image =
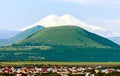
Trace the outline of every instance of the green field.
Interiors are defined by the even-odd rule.
[[[31,64],[35,65],[36,64],[40,64],[49,65],[47,64],[56,65],[54,64],[61,65],[78,65],[85,66],[83,65],[88,66],[120,66],[120,62],[59,62],[45,61],[41,61],[43,62],[37,61],[18,61],[16,62],[0,62],[0,64],[7,65],[23,65],[27,64],[27,65]]]

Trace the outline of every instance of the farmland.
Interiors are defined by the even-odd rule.
[[[57,64],[58,65],[79,65],[84,66],[82,65],[89,66],[120,66],[120,62],[64,62],[50,61],[15,61],[11,62],[12,61],[8,62],[0,62],[0,64],[9,65],[23,65],[27,64],[28,65],[32,64],[32,65],[36,64],[40,64],[49,65],[47,64],[53,65]]]

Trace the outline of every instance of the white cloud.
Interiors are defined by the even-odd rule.
[[[95,24],[99,25],[103,27],[106,27],[113,30],[119,31],[120,25],[120,19],[108,19],[94,18],[89,18],[88,20],[91,24]]]
[[[54,0],[56,1],[69,2],[83,4],[83,5],[90,4],[96,4],[109,5],[119,5],[120,4],[120,0]]]
[[[105,28],[110,31],[108,33],[110,37],[110,33],[111,35],[112,36],[120,36],[120,19],[106,19],[94,18],[90,18],[89,17],[88,22],[93,25],[97,25]],[[110,32],[111,31],[113,32]]]
[[[60,0],[58,1],[70,2],[74,3],[87,4],[94,4],[99,3],[103,0]]]

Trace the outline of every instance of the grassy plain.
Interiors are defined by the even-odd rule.
[[[33,65],[37,64],[41,64],[48,65],[48,64],[53,65],[57,64],[58,65],[75,65],[88,66],[120,66],[120,62],[61,62],[47,61],[18,61],[14,62],[0,62],[0,64],[7,65],[26,65],[33,64]]]

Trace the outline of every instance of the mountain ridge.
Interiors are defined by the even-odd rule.
[[[46,61],[61,61],[78,62],[76,61],[85,62],[119,62],[120,60],[120,46],[111,41],[107,39],[90,32],[83,29],[79,27],[73,26],[58,26],[56,27],[52,27],[44,28],[32,34],[21,41],[15,44],[10,45],[8,46],[0,47],[0,59],[3,59],[0,61],[30,61],[40,61],[44,59]],[[3,56],[4,55],[6,56]]]
[[[63,26],[51,27],[45,28],[37,32],[26,38],[26,39],[21,41],[20,44],[20,45],[24,44],[22,45],[30,45],[30,46],[34,45],[32,46],[36,45],[40,46],[41,45],[54,45],[65,46],[69,46],[74,45],[72,46],[77,46],[82,45],[79,47],[84,46],[91,46],[96,47],[97,45],[101,47],[101,48],[106,47],[110,47],[108,46],[113,47],[115,44],[117,47],[117,44],[113,43],[114,42],[108,40],[108,39],[101,37],[95,34],[89,32],[79,27],[75,26],[71,26],[67,25],[69,26],[65,25],[67,26]],[[100,40],[102,41],[99,41]]]

